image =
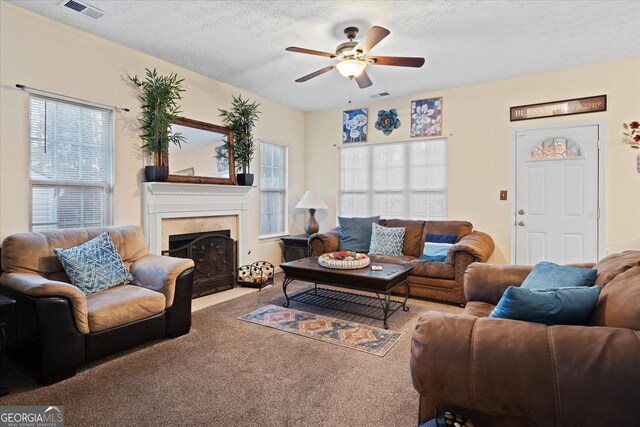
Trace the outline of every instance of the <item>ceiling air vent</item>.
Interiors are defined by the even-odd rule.
[[[391,95],[390,94],[388,91],[384,91],[379,93],[369,94],[369,97],[373,99],[373,98],[377,98],[387,96]]]
[[[89,18],[96,20],[104,16],[104,12],[96,8],[85,3],[80,2],[75,0],[64,0],[59,4],[67,8],[83,15]]]

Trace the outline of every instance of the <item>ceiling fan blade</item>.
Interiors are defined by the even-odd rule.
[[[402,66],[407,67],[414,67],[418,68],[423,66],[425,62],[425,59],[420,57],[402,57],[380,56],[375,57],[369,57],[366,59],[371,59],[375,61],[372,65]]]
[[[336,65],[331,65],[326,67],[309,74],[295,80],[297,82],[305,82],[313,78],[323,74],[332,70],[335,66]]]
[[[358,75],[355,79],[358,84],[358,86],[362,89],[369,87],[373,84],[369,77],[367,73],[363,70],[360,75]]]
[[[389,30],[385,28],[377,26],[373,26],[367,33],[363,39],[353,48],[354,52],[358,51],[365,54],[369,51],[381,41],[390,34]]]
[[[336,55],[331,53],[325,52],[309,49],[297,47],[288,47],[284,50],[291,52],[294,52],[319,56],[334,58],[336,57]]]

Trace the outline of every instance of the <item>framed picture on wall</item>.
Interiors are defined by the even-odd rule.
[[[343,111],[343,124],[342,141],[343,143],[366,142],[367,138],[368,112],[368,108],[362,108],[347,111]]]
[[[442,107],[443,97],[425,99],[411,102],[411,122],[410,137],[437,136],[442,135]]]

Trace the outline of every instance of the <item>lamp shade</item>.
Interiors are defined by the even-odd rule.
[[[359,76],[364,70],[366,66],[366,62],[356,59],[347,59],[349,60],[344,60],[336,64],[336,67],[341,74],[345,77],[349,78],[353,78]]]
[[[295,207],[303,209],[327,209],[327,207],[323,200],[314,192],[310,191],[306,191],[302,198]]]

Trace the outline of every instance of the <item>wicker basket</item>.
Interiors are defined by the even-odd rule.
[[[363,254],[355,254],[355,257],[347,257],[352,259],[336,259],[336,256],[338,256],[339,252],[334,252],[330,253],[326,253],[318,257],[318,264],[326,268],[335,269],[358,269],[367,267],[370,263],[370,259],[367,255]]]

